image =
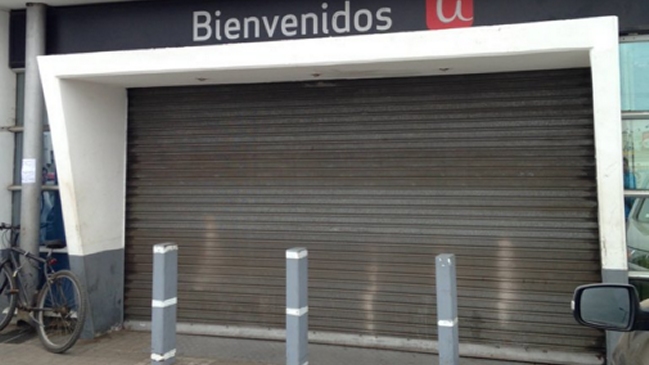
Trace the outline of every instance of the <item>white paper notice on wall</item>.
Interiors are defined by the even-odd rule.
[[[21,178],[21,184],[32,184],[36,182],[36,159],[23,159],[22,163]]]

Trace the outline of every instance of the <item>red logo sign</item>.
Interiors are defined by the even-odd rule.
[[[473,4],[473,0],[426,0],[427,19],[427,27],[430,29],[444,29],[465,27],[469,27],[473,25],[473,12],[474,8]]]

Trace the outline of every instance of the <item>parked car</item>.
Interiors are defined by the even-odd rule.
[[[572,303],[572,308],[575,319],[581,324],[590,327],[606,330],[625,332],[612,352],[612,365],[649,365],[649,299],[640,302],[636,289],[632,285],[618,284],[591,284],[578,287],[575,291]]]

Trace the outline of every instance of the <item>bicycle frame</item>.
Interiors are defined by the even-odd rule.
[[[0,230],[9,231],[9,236],[2,235],[9,245],[2,247],[2,252],[8,252],[7,256],[0,259],[4,274],[10,276],[10,280],[3,280],[1,292],[8,295],[8,311],[3,313],[0,323],[3,329],[10,323],[12,317],[16,314],[15,309],[29,313],[31,323],[35,328],[42,343],[46,350],[55,353],[62,353],[68,350],[77,342],[83,329],[88,308],[87,296],[79,279],[69,270],[55,271],[56,259],[52,257],[55,249],[64,248],[65,244],[61,241],[46,241],[45,246],[48,251],[46,256],[42,259],[40,253],[31,253],[18,246],[18,227],[0,223]],[[33,273],[32,269],[36,269],[36,287],[31,288],[32,278],[26,275]]]
[[[32,261],[37,263],[39,272],[42,273],[43,285],[37,285],[35,292],[37,292],[45,285],[49,285],[48,281],[48,277],[54,273],[51,262],[52,250],[50,250],[45,258],[42,258],[24,250],[24,249],[12,246],[8,249],[9,253],[8,258],[3,259],[0,263],[0,267],[8,262],[11,264],[12,274],[16,280],[16,283],[19,290],[18,301],[18,308],[26,311],[33,312],[45,310],[45,308],[38,308],[31,305],[31,301],[27,297],[28,293],[25,292],[24,283],[24,279],[21,268],[26,264],[31,264],[27,261],[21,263],[19,257],[23,256]]]

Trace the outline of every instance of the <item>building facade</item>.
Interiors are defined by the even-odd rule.
[[[444,252],[457,254],[461,352],[465,355],[547,363],[597,364],[606,348],[604,333],[579,326],[572,318],[569,304],[574,287],[585,283],[634,281],[644,293],[645,240],[646,134],[649,106],[648,49],[642,32],[649,29],[649,5],[641,1],[555,1],[536,4],[503,0],[351,1],[216,2],[197,0],[48,5],[46,25],[46,55],[37,58],[49,125],[43,156],[43,182],[52,198],[43,199],[42,217],[51,229],[40,233],[43,238],[65,235],[70,268],[82,276],[92,304],[88,333],[102,333],[116,326],[146,327],[150,317],[151,246],[169,240],[180,245],[179,329],[191,333],[281,339],[284,317],[284,250],[300,245],[310,250],[310,339],[324,343],[427,351],[436,347],[434,256]],[[0,192],[0,221],[15,220],[20,194],[20,128],[25,40],[25,11],[19,6],[1,13],[0,25],[11,32],[0,43],[3,56],[0,161],[7,190]]]

